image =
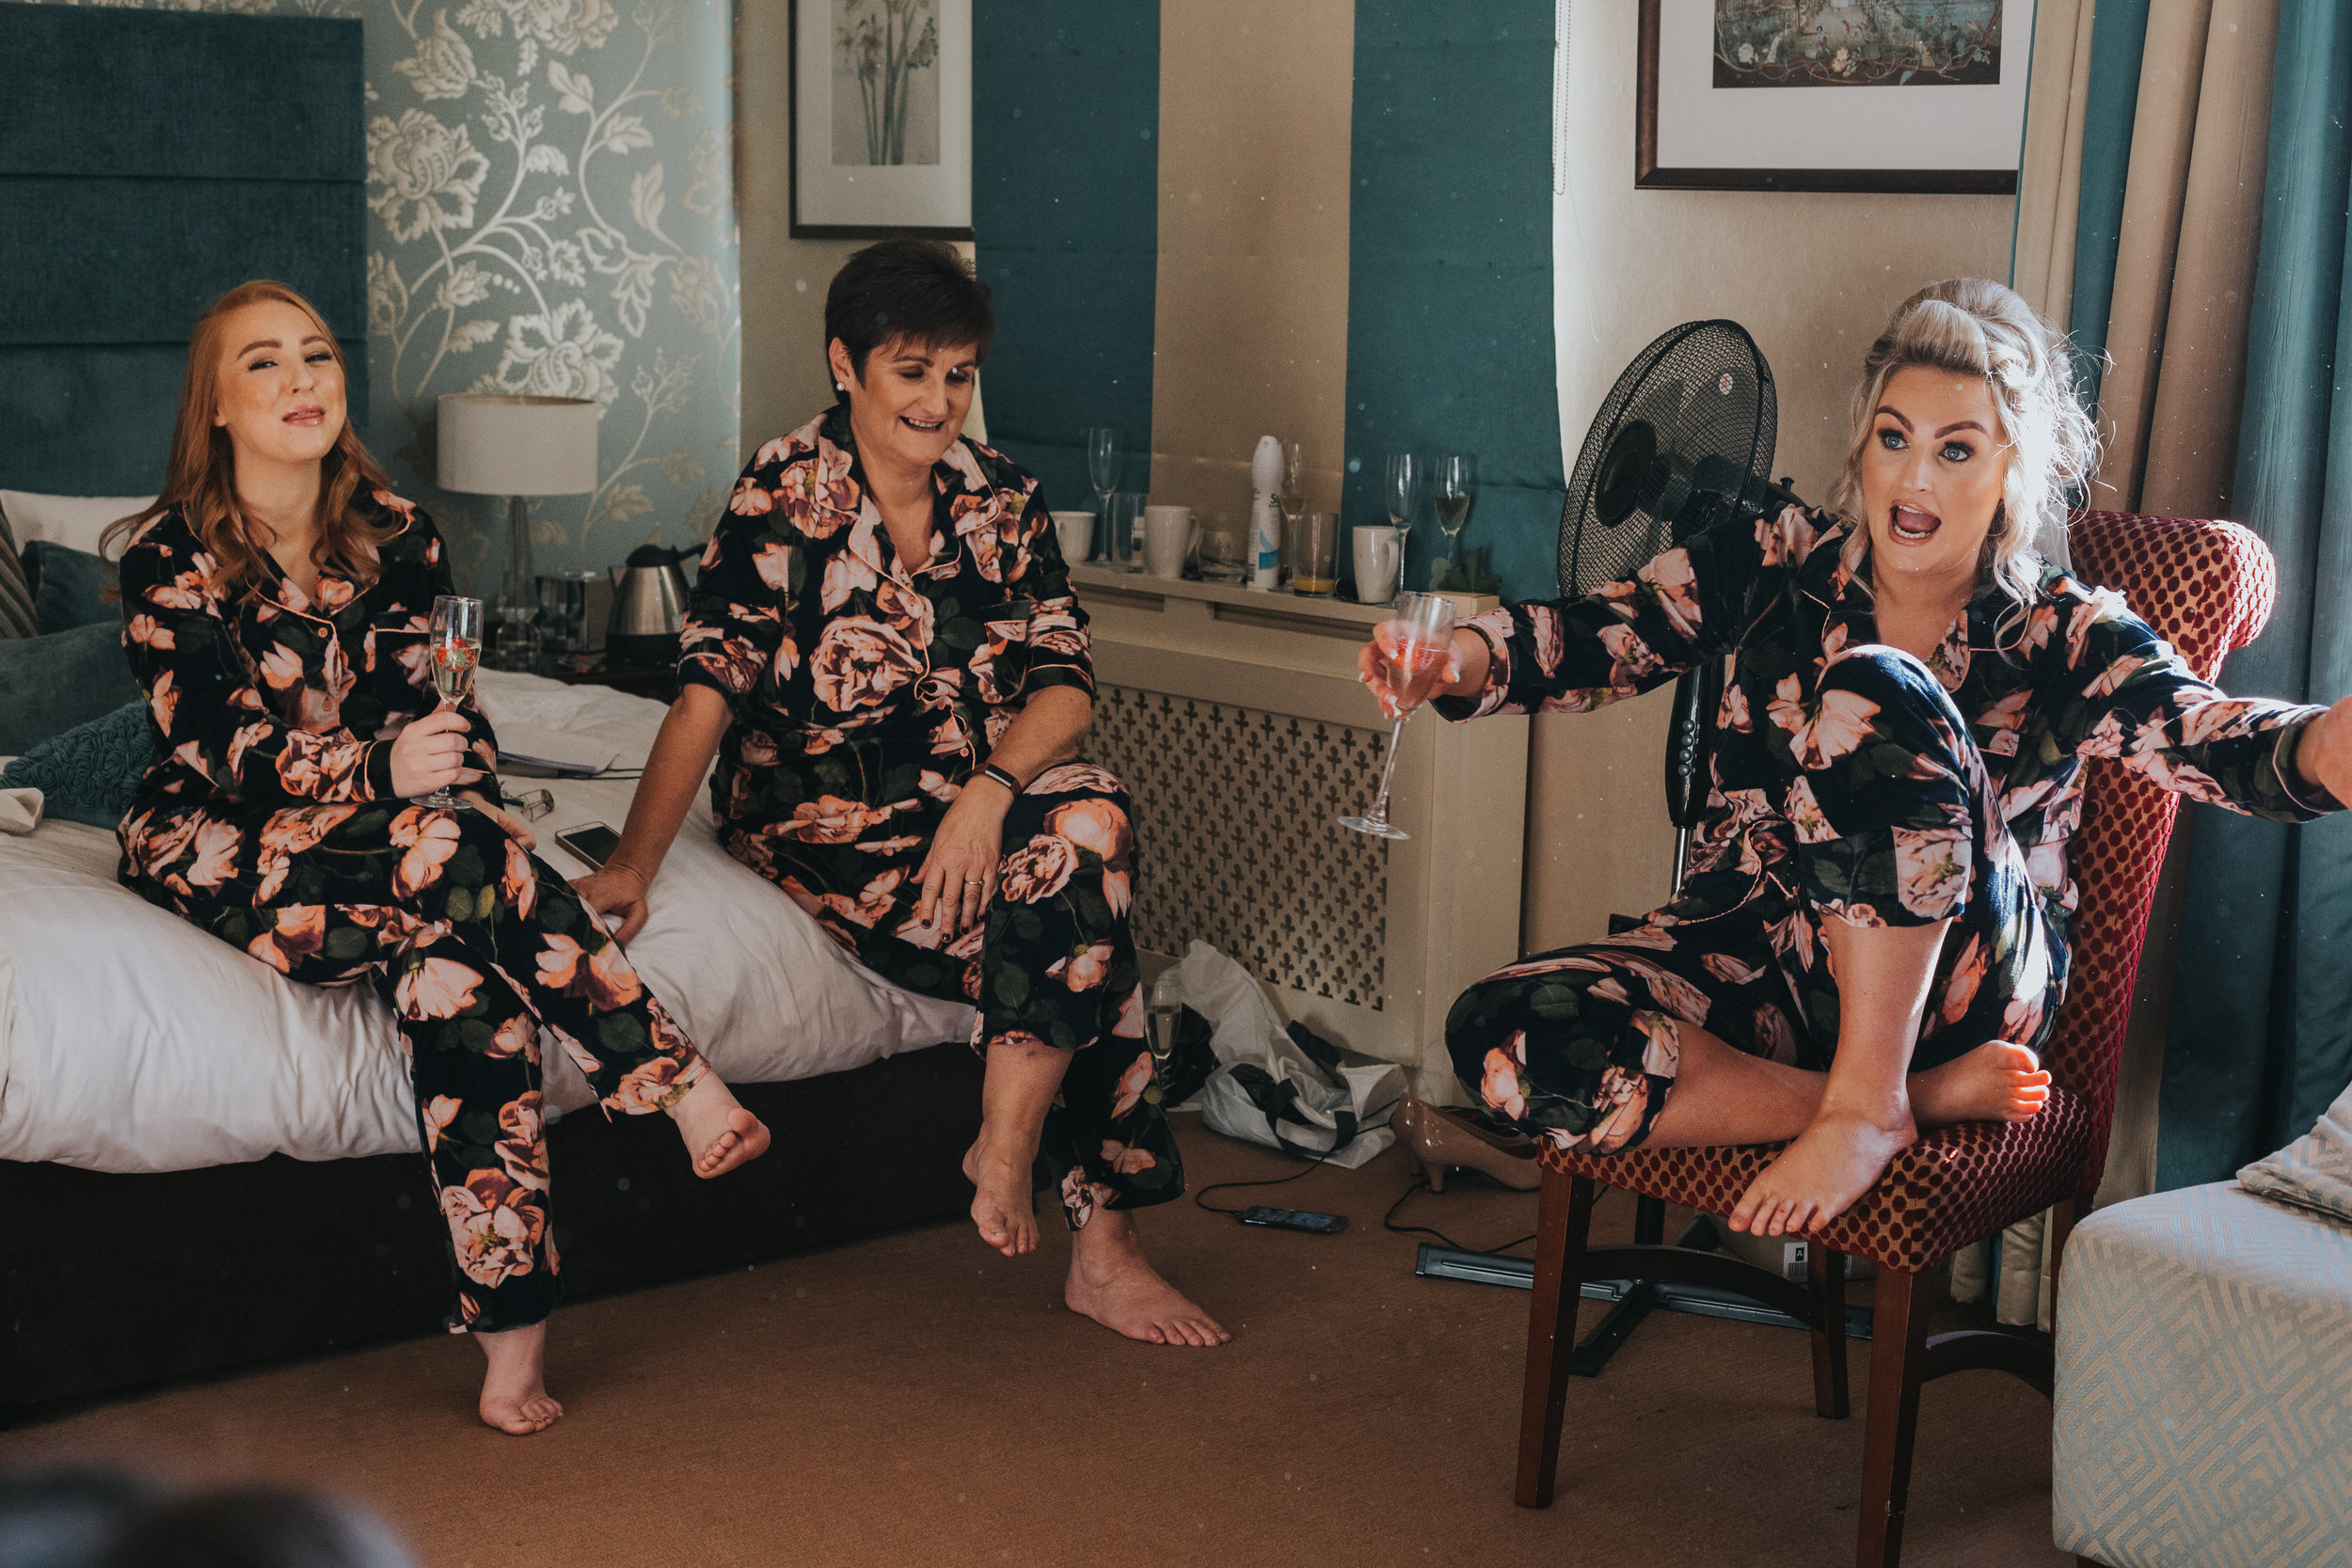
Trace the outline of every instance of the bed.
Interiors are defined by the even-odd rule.
[[[29,835],[0,837],[0,1210],[10,1216],[10,1244],[0,1257],[0,1416],[17,1419],[95,1393],[437,1327],[449,1286],[395,1031],[372,990],[302,987],[119,887],[111,832],[49,820]],[[719,1182],[695,1181],[665,1117],[605,1119],[561,1051],[548,1053],[557,1214],[573,1298],[769,1259],[874,1230],[953,1216],[967,1200],[958,1164],[977,1122],[977,1064],[968,1047],[970,1008],[898,990],[864,971],[777,889],[723,855],[703,802],[653,887],[650,923],[630,947],[638,968],[778,1136],[768,1157]],[[609,689],[485,672],[480,689],[494,723],[560,733],[612,751],[617,771],[641,764],[663,713],[660,705]],[[548,860],[569,876],[586,869],[552,842],[557,829],[624,817],[632,784],[621,778],[508,782],[550,792],[555,809],[534,824]]]

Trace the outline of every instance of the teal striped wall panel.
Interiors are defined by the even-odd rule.
[[[1470,451],[1480,456],[1482,487],[1462,546],[1486,546],[1512,597],[1550,596],[1555,591],[1558,519],[1564,498],[1552,320],[1550,124],[1554,9],[1549,0],[1489,0],[1477,6],[1436,7],[1405,0],[1359,0],[1356,8],[1343,512],[1348,524],[1386,521],[1382,459],[1392,450]],[[1443,539],[1424,506],[1411,553],[1409,586],[1420,587]]]
[[[994,293],[999,330],[982,378],[991,442],[1038,475],[1052,505],[1067,509],[1092,504],[1080,432],[1101,422],[1122,426],[1130,450],[1122,489],[1148,489],[1156,277],[1160,9],[1156,0],[974,0],[973,220],[977,270]]]

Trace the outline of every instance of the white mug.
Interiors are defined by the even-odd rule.
[[[1149,505],[1144,510],[1144,552],[1151,574],[1168,578],[1178,578],[1199,540],[1200,527],[1189,507],[1174,505]]]
[[[1400,571],[1401,531],[1395,526],[1369,525],[1354,529],[1352,543],[1357,601],[1374,605],[1385,605],[1395,599]]]
[[[1091,511],[1054,511],[1050,515],[1057,535],[1061,552],[1066,564],[1080,564],[1091,560],[1096,518]]]

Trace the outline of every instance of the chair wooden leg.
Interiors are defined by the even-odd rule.
[[[1881,1264],[1876,1285],[1869,1392],[1862,1477],[1856,1562],[1860,1568],[1897,1568],[1899,1559],[1933,1274],[1903,1274]]]
[[[1542,1171],[1516,1492],[1518,1506],[1548,1508],[1553,1497],[1565,1398],[1595,1189],[1593,1181],[1547,1168]]]
[[[1817,1413],[1826,1418],[1845,1418],[1850,1413],[1846,1309],[1846,1257],[1816,1241],[1809,1249],[1810,1286],[1818,1315],[1811,1333]]]

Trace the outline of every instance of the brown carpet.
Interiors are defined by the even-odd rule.
[[[478,1353],[439,1337],[180,1389],[0,1435],[0,1462],[76,1457],[136,1465],[186,1480],[263,1479],[335,1488],[374,1504],[406,1532],[431,1568],[766,1564],[1315,1565],[1347,1563],[1804,1564],[1850,1561],[1868,1356],[1854,1346],[1854,1417],[1828,1422],[1812,1414],[1808,1342],[1801,1332],[1659,1313],[1597,1381],[1573,1383],[1559,1501],[1544,1513],[1517,1509],[1510,1497],[1527,1294],[1412,1276],[1415,1238],[1384,1233],[1379,1217],[1410,1179],[1394,1149],[1357,1173],[1321,1169],[1285,1187],[1210,1196],[1346,1212],[1352,1228],[1336,1239],[1248,1228],[1183,1202],[1145,1217],[1154,1258],[1235,1332],[1214,1353],[1126,1343],[1066,1311],[1057,1290],[1067,1244],[1056,1227],[1040,1256],[1009,1264],[959,1227],[899,1234],[748,1271],[573,1307],[557,1317],[549,1382],[571,1414],[547,1435],[513,1440],[473,1423]],[[1914,1568],[2065,1562],[2050,1546],[2048,1405],[2013,1379],[1978,1371],[1929,1386],[1922,1402],[1905,1560]],[[1486,1247],[1533,1229],[1534,1199],[1465,1176],[1444,1196],[1420,1195],[1401,1216]],[[1179,1117],[1194,1184],[1287,1173],[1295,1164],[1210,1132]],[[1596,1240],[1629,1238],[1631,1201],[1613,1195],[1596,1214]]]

